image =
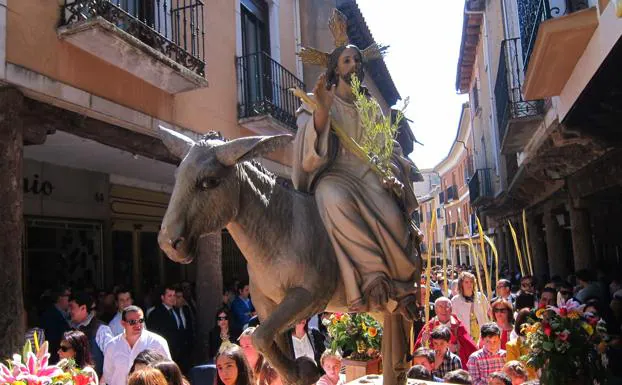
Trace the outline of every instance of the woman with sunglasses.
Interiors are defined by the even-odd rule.
[[[59,357],[61,360],[66,359],[73,359],[77,368],[93,367],[93,363],[90,352],[89,344],[87,336],[82,331],[73,330],[65,333],[59,347],[58,352]]]
[[[216,326],[210,331],[209,340],[209,358],[215,357],[222,343],[226,341],[231,342],[236,341],[239,335],[231,326],[230,319],[231,321],[231,314],[228,308],[223,306],[216,312]]]
[[[510,302],[501,298],[499,298],[492,302],[492,309],[493,317],[494,321],[501,330],[501,349],[506,349],[506,345],[509,339],[510,335],[514,329],[514,321],[513,310],[512,306]]]

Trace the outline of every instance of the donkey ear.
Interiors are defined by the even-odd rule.
[[[167,128],[160,125],[159,127],[161,140],[162,140],[164,144],[172,154],[180,159],[180,160],[184,158],[190,149],[195,143],[193,139],[176,131]]]
[[[274,151],[290,143],[295,138],[291,135],[276,135],[274,136],[256,136],[240,138],[224,143],[216,148],[216,156],[220,163],[226,166],[231,166],[237,163],[252,159]]]

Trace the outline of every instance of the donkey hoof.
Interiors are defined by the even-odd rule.
[[[312,360],[307,357],[301,357],[296,360],[297,372],[298,376],[300,380],[300,385],[309,385],[313,384],[317,382],[321,376],[321,372],[313,360]]]

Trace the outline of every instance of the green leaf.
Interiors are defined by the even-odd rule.
[[[31,340],[27,340],[23,348],[22,357],[22,361],[25,362],[26,362],[28,354],[28,353],[32,352],[32,347],[30,341]]]

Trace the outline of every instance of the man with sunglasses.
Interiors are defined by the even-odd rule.
[[[134,360],[139,353],[147,349],[151,349],[163,354],[169,361],[171,357],[167,341],[162,337],[145,329],[144,326],[145,319],[142,310],[138,307],[133,305],[127,307],[122,311],[121,324],[124,330],[123,334],[117,336],[109,342],[104,355],[104,363],[103,378],[107,385],[126,385],[129,372]]]

